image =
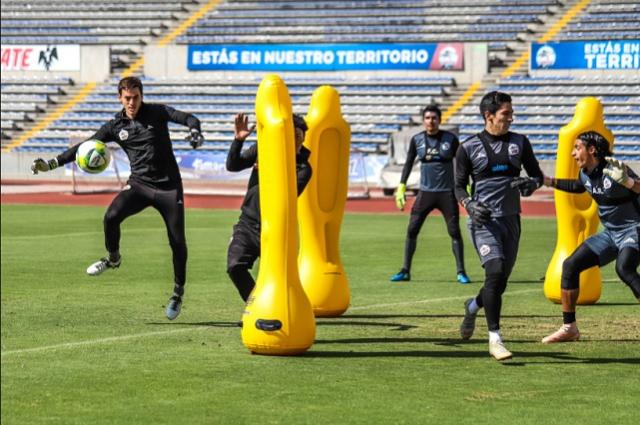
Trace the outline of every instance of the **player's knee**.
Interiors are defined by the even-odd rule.
[[[617,274],[623,282],[628,283],[632,282],[638,275],[636,267],[632,264],[625,262],[617,261],[615,268]]]
[[[485,265],[485,283],[484,287],[486,290],[501,294],[505,291],[508,277],[506,273],[504,262],[500,259],[491,259]]]
[[[562,268],[561,288],[566,290],[570,290],[577,289],[579,285],[579,276],[582,270],[578,262],[573,257],[569,257],[563,261]]]
[[[103,221],[105,225],[116,225],[118,224],[122,221],[116,211],[111,210],[107,210],[104,216]]]

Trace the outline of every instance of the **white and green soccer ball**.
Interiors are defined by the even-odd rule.
[[[111,156],[108,148],[104,142],[97,140],[87,140],[78,147],[76,154],[76,163],[82,170],[88,173],[95,174],[102,172],[107,168],[110,162]]]

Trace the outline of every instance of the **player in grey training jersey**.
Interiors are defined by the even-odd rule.
[[[561,297],[563,312],[563,326],[557,331],[542,339],[542,343],[553,343],[579,340],[580,335],[576,322],[576,305],[579,294],[579,276],[582,271],[595,266],[603,266],[616,259],[616,273],[631,289],[635,297],[640,301],[640,276],[637,270],[640,263],[640,181],[637,175],[623,163],[611,157],[609,144],[605,138],[597,132],[589,131],[579,135],[574,144],[572,155],[581,169],[576,180],[545,177],[544,184],[566,192],[579,193],[588,192],[598,205],[598,214],[605,230],[585,240],[563,263],[561,282]]]
[[[464,266],[463,244],[459,224],[459,209],[453,191],[454,174],[453,169],[453,160],[459,144],[458,138],[451,132],[440,130],[441,111],[437,105],[428,105],[422,111],[423,123],[425,130],[412,137],[398,188],[396,194],[396,203],[399,209],[403,211],[405,204],[406,183],[411,172],[416,158],[420,161],[420,190],[412,208],[406,237],[403,268],[389,279],[394,282],[410,280],[410,272],[412,261],[416,248],[418,235],[429,213],[435,209],[440,210],[444,217],[448,232],[452,240],[452,248],[456,262],[458,282],[465,284],[470,282]]]
[[[520,195],[529,196],[542,184],[543,174],[534,155],[530,142],[525,136],[508,131],[513,119],[512,99],[508,94],[494,91],[484,95],[480,105],[480,111],[485,123],[484,130],[463,142],[456,153],[455,195],[465,208],[471,218],[469,225],[471,237],[485,272],[485,281],[477,297],[465,301],[465,315],[460,331],[463,339],[469,339],[474,332],[476,315],[479,309],[484,307],[489,333],[489,352],[497,360],[511,359],[512,355],[504,346],[500,332],[500,315],[503,293],[517,256],[520,234]],[[470,176],[473,182],[471,195],[466,191]],[[519,178],[523,166],[530,178]]]

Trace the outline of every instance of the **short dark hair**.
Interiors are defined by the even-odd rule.
[[[120,96],[123,90],[131,90],[137,88],[139,89],[141,94],[143,94],[143,86],[141,80],[137,77],[133,76],[129,76],[121,79],[118,84],[118,93]]]
[[[308,127],[305,120],[301,115],[297,114],[292,115],[294,127],[300,129],[305,132],[308,130]]]
[[[422,118],[424,119],[425,114],[428,112],[435,112],[440,120],[442,116],[442,113],[440,109],[437,105],[433,104],[429,104],[422,109],[421,114]]]
[[[612,154],[610,146],[608,141],[602,135],[597,132],[593,131],[588,131],[582,133],[577,136],[577,139],[581,140],[586,147],[594,146],[596,151],[596,157],[602,160],[607,156],[611,156]]]
[[[485,112],[489,112],[491,114],[495,114],[500,108],[502,104],[512,102],[511,96],[506,93],[497,91],[493,91],[484,95],[480,103],[480,112],[484,120],[485,117]]]

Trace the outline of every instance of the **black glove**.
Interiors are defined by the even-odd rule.
[[[475,225],[480,226],[485,224],[489,222],[491,217],[491,210],[485,204],[480,201],[471,200],[469,199],[468,201],[463,203],[464,206],[472,220]]]
[[[193,149],[195,149],[199,147],[203,144],[204,140],[204,138],[200,132],[200,131],[194,128],[190,130],[190,134],[186,137],[186,141],[189,142]]]
[[[510,186],[512,188],[518,188],[518,189],[523,197],[527,197],[532,195],[541,185],[541,181],[537,178],[523,177],[516,177],[511,181]]]

